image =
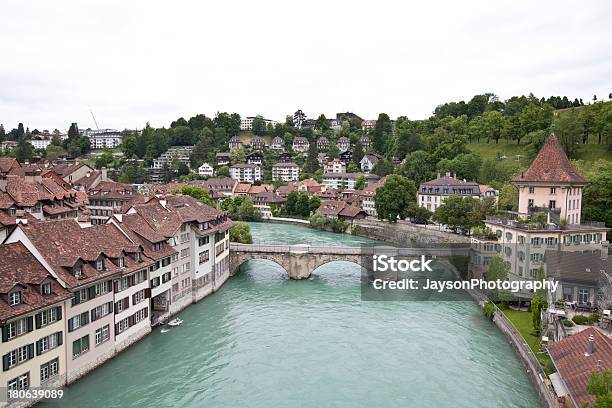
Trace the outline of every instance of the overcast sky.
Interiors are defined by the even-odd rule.
[[[167,126],[174,118],[202,113],[212,117],[217,111],[239,112],[243,117],[259,114],[279,121],[300,107],[309,117],[351,110],[365,118],[376,118],[379,112],[416,119],[428,117],[438,103],[469,98],[476,93],[493,92],[502,98],[532,92],[538,96],[563,95],[590,100],[595,92],[600,98],[612,91],[612,1],[402,1],[210,1],[51,1],[3,0],[0,9],[0,121],[8,131],[22,121],[29,129],[67,129],[70,122],[77,122],[81,128],[95,127],[89,111],[91,105],[100,128],[141,128],[148,121],[154,126]]]

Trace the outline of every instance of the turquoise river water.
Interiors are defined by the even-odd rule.
[[[348,263],[336,262],[321,266],[309,280],[291,281],[280,267],[268,261],[251,261],[219,291],[180,313],[184,324],[163,334],[157,327],[152,334],[66,389],[62,400],[40,404],[46,407],[148,407],[244,407],[263,408],[292,407],[381,407],[539,407],[537,396],[518,360],[504,338],[474,303],[465,301],[364,302],[360,298],[360,267]],[[309,243],[320,245],[358,245],[369,240],[350,236],[321,232],[301,227],[257,223],[251,225],[255,241],[286,244]]]

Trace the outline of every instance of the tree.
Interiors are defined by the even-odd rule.
[[[356,143],[353,149],[352,162],[358,165],[359,165],[364,155],[363,147],[360,142]]]
[[[415,203],[410,210],[409,217],[412,218],[413,222],[417,224],[427,224],[430,220],[433,214],[427,208],[418,206]]]
[[[423,181],[430,180],[434,175],[435,163],[430,154],[422,150],[419,150],[414,152],[407,154],[404,162],[400,169],[401,174],[409,179],[413,180],[417,183],[421,183]]]
[[[507,125],[507,121],[503,114],[497,111],[486,111],[482,116],[482,124],[484,128],[483,130],[488,140],[492,138],[497,145],[498,143],[503,131]]]
[[[332,160],[338,158],[339,158],[340,152],[339,148],[335,142],[330,142],[326,153],[328,160]],[[354,153],[353,156],[354,158]]]
[[[434,211],[433,219],[440,224],[446,225],[455,230],[460,227],[465,230],[469,230],[474,226],[469,216],[470,213],[474,208],[478,200],[471,197],[453,196],[448,196],[440,206]]]
[[[0,125],[0,142],[4,141],[4,140],[6,136],[5,130],[3,125],[1,123]]]
[[[363,190],[366,186],[366,180],[365,176],[361,175],[359,175],[355,183],[355,190]]]
[[[322,114],[316,119],[315,124],[315,129],[322,131],[322,132],[330,129],[330,127],[329,123],[324,114]]]
[[[554,122],[555,128],[555,133],[568,158],[573,159],[577,158],[584,128],[581,119],[575,109],[571,109],[568,111],[564,112],[556,117]]]
[[[246,153],[243,147],[239,147],[241,148],[233,149],[230,152],[230,159],[233,164],[242,163],[244,163],[246,159]]]
[[[376,151],[380,153],[385,152],[387,147],[388,141],[392,132],[392,123],[390,117],[385,113],[380,113],[373,131],[373,146]]]
[[[503,281],[507,280],[508,276],[508,267],[505,261],[499,256],[493,256],[487,270],[487,280],[491,282],[499,280]]]
[[[380,219],[386,219],[391,223],[396,223],[398,218],[403,219],[407,218],[410,207],[416,202],[416,185],[413,181],[399,175],[391,175],[386,178],[385,184],[377,189],[374,198],[375,204],[375,208]]]
[[[296,212],[296,205],[298,198],[298,192],[296,191],[291,191],[288,195],[285,204],[285,210],[287,214],[295,214]]]
[[[497,205],[499,210],[508,211],[518,211],[518,207],[519,193],[518,189],[515,185],[511,184],[505,184],[500,191]]]
[[[590,374],[589,378],[589,382],[587,386],[587,392],[592,395],[596,396],[596,400],[595,405],[588,406],[587,408],[608,408],[612,407],[612,369],[606,369],[600,372],[595,371]]]
[[[34,149],[32,145],[24,139],[22,137],[19,141],[15,150],[15,156],[18,161],[22,163],[31,160],[34,153]]]
[[[394,168],[393,164],[388,160],[386,158],[382,158],[377,161],[372,170],[373,173],[379,176],[383,177],[393,172]]]
[[[310,141],[309,145],[307,158],[304,167],[305,173],[313,173],[319,168],[318,157],[318,152],[317,148],[316,143]]]
[[[252,126],[252,130],[255,135],[264,135],[266,132],[266,124],[262,116],[258,115],[254,118],[253,117]]]
[[[189,196],[203,203],[212,207],[216,207],[210,195],[209,190],[203,187],[192,185],[186,185],[177,188],[173,190],[173,194],[181,194]]]
[[[235,214],[235,218],[239,220],[250,221],[254,221],[258,219],[259,215],[253,204],[252,200],[250,198],[246,197],[240,204],[237,208]]]
[[[320,207],[321,201],[319,197],[314,195],[310,197],[308,205],[310,214],[311,213],[313,213]]]
[[[144,182],[146,173],[144,169],[135,161],[130,161],[132,162],[125,163],[122,167],[117,180],[121,183],[132,184],[140,184]]]
[[[54,161],[58,159],[59,157],[63,157],[67,156],[67,152],[60,146],[54,145],[55,144],[50,144],[46,149],[45,158],[50,161]]]
[[[585,221],[596,221],[605,222],[607,227],[612,227],[612,206],[609,205],[612,201],[612,162],[599,159],[593,166],[591,170],[587,175],[591,183],[585,187],[583,191],[582,218]]]
[[[68,139],[75,139],[79,137],[79,132],[77,123],[72,123],[69,128],[68,133],[67,132]]]
[[[105,151],[96,159],[95,164],[95,168],[99,169],[103,167],[108,167],[113,161],[114,160],[113,155],[110,151]]]
[[[541,316],[542,310],[547,307],[546,294],[545,289],[538,289],[534,294],[531,303],[532,322],[533,328],[535,333],[540,333],[541,323]],[[541,266],[538,271],[536,275],[536,281],[545,281],[545,273],[543,267]]]
[[[245,244],[253,244],[252,236],[250,230],[250,226],[243,222],[237,222],[235,226],[230,229],[230,241]]]
[[[309,198],[307,194],[304,192],[300,192],[299,194],[298,192],[297,200],[295,204],[295,215],[305,216],[309,216],[310,214],[309,202]]]
[[[220,177],[230,177],[229,167],[227,166],[220,166],[217,170],[217,176]]]
[[[19,123],[18,126],[16,136],[16,140],[18,140],[18,141],[24,138],[25,136],[25,132],[23,123]]]

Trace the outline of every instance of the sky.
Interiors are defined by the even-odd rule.
[[[80,128],[96,128],[90,110],[94,112],[99,128],[141,128],[148,122],[153,126],[168,126],[173,119],[203,113],[210,117],[219,111],[237,112],[242,116],[260,115],[280,121],[299,108],[309,117],[351,111],[366,119],[375,119],[380,112],[417,119],[428,117],[437,105],[449,101],[468,100],[476,93],[493,92],[502,99],[531,92],[537,96],[564,95],[590,100],[594,94],[606,98],[612,90],[612,2],[606,0],[582,2],[570,1],[317,1],[139,1],[90,0],[63,1],[2,0],[0,27],[0,121],[8,131],[21,122],[31,129],[66,130],[71,122],[77,122]]]

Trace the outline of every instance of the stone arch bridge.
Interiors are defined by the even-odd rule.
[[[242,264],[250,260],[270,260],[283,267],[291,279],[307,279],[315,269],[329,262],[336,261],[345,261],[354,263],[367,269],[371,269],[372,263],[372,254],[377,253],[383,253],[390,256],[415,257],[425,255],[436,258],[457,255],[467,255],[470,248],[394,248],[386,246],[377,247],[371,246],[352,247],[338,246],[285,245],[262,244],[246,244],[230,243],[230,271],[232,276],[238,273]]]

